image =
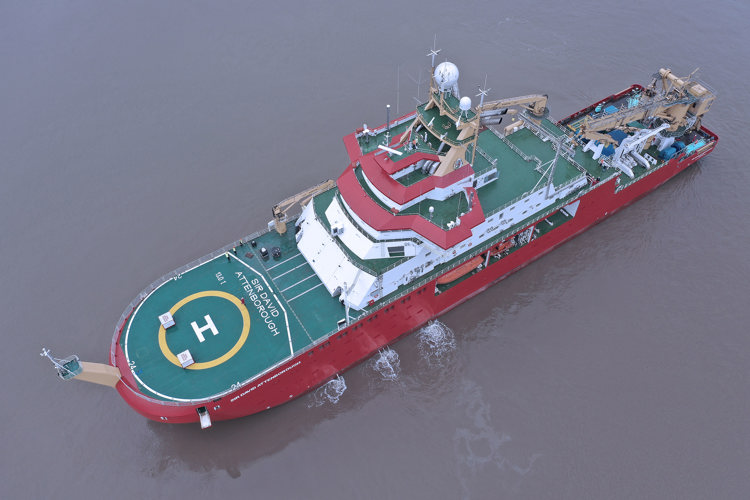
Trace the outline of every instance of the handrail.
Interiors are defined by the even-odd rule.
[[[417,115],[417,111],[415,110],[400,118],[395,119],[390,122],[390,127],[393,128],[398,126],[412,119]],[[369,130],[376,136],[384,132],[388,129],[388,124],[384,124],[380,126]],[[364,131],[359,133],[355,133],[355,138],[358,139],[364,135]]]
[[[531,156],[527,155],[523,152],[514,144],[510,141],[504,136],[498,133],[495,129],[490,127],[489,130],[498,138],[523,159],[527,162],[533,162],[537,164],[537,169],[541,167],[542,162],[539,158],[535,156]]]
[[[541,139],[549,141],[553,150],[559,151],[560,155],[578,170],[582,173],[586,174],[589,172],[574,159],[575,152],[575,148],[567,144],[565,148],[562,143],[567,140],[567,136],[562,129],[553,124],[556,130],[562,132],[561,136],[556,136],[550,131],[546,129],[544,125],[539,125],[529,118],[524,112],[519,115],[525,127],[529,129],[532,133]]]
[[[482,148],[477,145],[476,148],[476,152],[486,160],[491,164],[489,165],[495,166],[497,162],[497,157],[493,158],[489,156],[489,154],[485,152]]]
[[[130,316],[137,305],[157,288],[172,279],[174,279],[183,273],[228,252],[233,249],[257,238],[269,232],[269,229],[257,231],[232,242],[221,248],[192,261],[170,272],[163,275],[143,289],[128,305],[117,321],[111,345],[110,354],[110,360],[114,362],[116,351],[116,346],[125,323]],[[287,218],[293,220],[299,217],[300,213]]]
[[[332,239],[342,252],[348,261],[354,266],[368,274],[370,274],[373,270],[367,268],[361,264],[357,262],[348,255],[348,252],[352,252],[337,238],[332,236]],[[321,219],[317,215],[313,209],[313,216],[315,220],[325,228],[325,225]]]

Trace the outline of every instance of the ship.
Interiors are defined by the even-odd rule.
[[[199,423],[203,429],[218,421],[247,416],[283,404],[317,388],[516,271],[658,187],[714,150],[719,138],[701,123],[716,97],[712,89],[694,76],[678,77],[669,69],[660,69],[646,86],[634,84],[559,121],[550,120],[546,95],[540,93],[488,101],[486,85],[473,98],[459,93],[459,67],[448,61],[435,65],[436,50],[431,50],[431,75],[428,97],[407,114],[391,119],[389,105],[383,126],[357,128],[342,139],[350,161],[338,179],[325,181],[273,206],[268,225],[160,278],[136,296],[117,322],[106,363],[86,363],[74,355],[60,360],[44,349],[61,379],[83,380],[113,387],[132,408],[150,420],[168,423]]]

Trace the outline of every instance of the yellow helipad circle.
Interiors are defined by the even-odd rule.
[[[187,367],[187,369],[198,370],[211,368],[219,365],[225,362],[235,355],[242,347],[247,339],[250,329],[250,317],[249,312],[237,297],[225,292],[213,290],[196,293],[184,298],[174,305],[169,311],[174,316],[177,310],[189,302],[199,298],[212,296],[226,299],[233,303],[239,310],[243,319],[243,328],[237,343],[227,352],[223,355],[210,361],[204,362],[197,362]],[[179,367],[182,367],[176,355],[169,349],[166,339],[166,331],[164,327],[160,325],[158,336],[159,346],[164,356],[172,363]]]

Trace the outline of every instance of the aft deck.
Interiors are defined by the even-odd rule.
[[[177,401],[201,400],[216,397],[280,364],[336,328],[338,320],[344,317],[344,307],[331,296],[296,248],[294,235],[292,230],[283,236],[271,231],[258,237],[254,248],[249,241],[224,254],[213,257],[174,277],[152,291],[136,308],[123,329],[120,344],[141,391],[145,394],[158,399]],[[170,311],[176,323],[165,330],[160,324],[158,316]],[[176,356],[186,350],[190,352],[194,363],[183,368]],[[275,246],[281,250],[281,256],[275,259],[270,252]],[[261,258],[261,246],[269,251],[267,259]]]

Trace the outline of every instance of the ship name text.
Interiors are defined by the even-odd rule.
[[[259,278],[255,278],[248,280],[244,273],[237,271],[235,274],[246,294],[249,300],[256,309],[261,317],[264,321],[269,331],[275,336],[281,333],[275,323],[274,318],[277,318],[280,314],[275,302],[271,297],[271,293],[265,289]]]

